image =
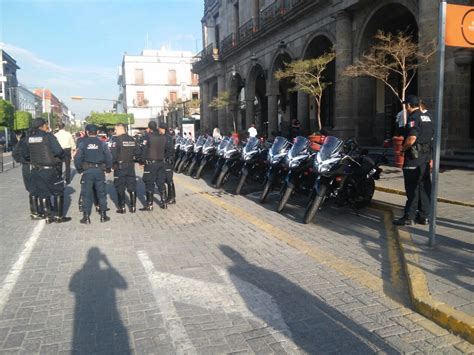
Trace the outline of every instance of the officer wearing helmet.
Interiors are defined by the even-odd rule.
[[[33,121],[27,143],[23,148],[21,153],[25,161],[30,161],[31,166],[30,185],[30,193],[34,196],[38,197],[43,214],[47,224],[54,222],[58,223],[67,222],[72,218],[64,216],[64,181],[57,167],[62,161],[64,153],[57,139],[49,130],[47,122],[41,118],[37,118]],[[53,195],[57,212],[56,216],[52,216],[50,198]]]
[[[160,196],[160,208],[167,208],[167,204],[165,194],[165,179],[166,175],[165,166],[165,160],[173,158],[173,149],[174,149],[171,138],[165,135],[167,128],[166,124],[160,123],[158,131],[156,122],[152,121],[147,125],[150,131],[143,143],[143,148],[141,160],[144,164],[143,181],[145,185],[146,197],[146,205],[139,210],[144,211],[153,211],[153,199],[155,184],[157,185]]]
[[[81,193],[84,197],[83,217],[79,222],[83,224],[90,224],[90,217],[93,201],[93,188],[94,186],[99,199],[100,213],[100,222],[106,222],[110,220],[106,213],[107,209],[107,203],[105,185],[105,177],[104,170],[110,174],[112,166],[112,157],[106,142],[101,141],[97,136],[98,129],[95,125],[89,124],[86,128],[87,137],[82,140],[78,147],[77,153],[74,159],[75,169],[84,176],[81,181]]]
[[[138,145],[134,138],[127,134],[126,131],[125,125],[120,123],[115,125],[115,136],[111,139],[110,150],[113,158],[114,184],[117,194],[118,210],[115,212],[123,214],[126,213],[125,200],[125,190],[128,191],[130,199],[130,213],[135,213],[136,209],[136,194],[137,184],[135,170],[135,159],[140,154]]]
[[[420,101],[417,96],[412,95],[408,95],[403,103],[409,115],[407,121],[405,128],[405,139],[401,150],[405,156],[403,168],[403,172],[407,199],[404,211],[404,215],[400,218],[393,221],[394,225],[413,225],[415,222],[423,225],[428,224],[428,220],[430,208],[430,192],[426,190],[425,186],[431,186],[429,162],[431,158],[432,144],[434,133],[434,123],[428,111],[423,112],[420,108]]]

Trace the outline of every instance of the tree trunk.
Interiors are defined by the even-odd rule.
[[[317,110],[317,116],[318,130],[319,132],[322,128],[321,119],[321,98],[316,98]]]

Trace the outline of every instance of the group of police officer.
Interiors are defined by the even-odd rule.
[[[98,127],[90,124],[86,126],[86,136],[78,140],[74,163],[77,172],[81,174],[81,208],[84,216],[79,222],[89,225],[93,202],[97,200],[101,223],[109,221],[105,186],[106,182],[105,173],[114,172],[114,184],[117,195],[118,214],[126,213],[126,199],[125,192],[128,191],[130,200],[129,213],[136,213],[137,187],[137,178],[135,172],[135,163],[137,162],[144,167],[143,179],[146,193],[146,204],[140,211],[153,211],[155,184],[158,189],[161,208],[167,208],[167,204],[175,204],[175,187],[173,181],[173,171],[174,145],[172,136],[168,134],[166,124],[162,123],[150,122],[141,145],[127,133],[124,124],[115,125],[115,135],[108,144],[97,137]],[[64,191],[65,183],[62,176],[62,163],[64,159],[64,152],[56,138],[49,130],[47,122],[40,117],[33,121],[31,130],[23,136],[15,148],[13,155],[16,160],[22,163],[22,171],[25,188],[29,193],[31,219],[45,219],[46,223],[60,223],[70,221],[70,217],[64,216]],[[51,197],[53,197],[55,214],[51,205]]]

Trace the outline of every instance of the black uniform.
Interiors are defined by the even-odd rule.
[[[429,163],[431,158],[432,144],[434,133],[434,125],[429,112],[423,113],[419,110],[415,110],[407,119],[405,139],[410,136],[417,137],[413,147],[406,150],[403,170],[407,200],[404,212],[404,217],[409,220],[414,220],[418,209],[419,214],[418,218],[428,218],[430,209],[430,188],[431,184]]]
[[[174,160],[173,162],[175,152],[174,151],[174,147],[175,143],[173,138],[170,134],[166,134],[167,139],[172,142],[166,142],[171,148],[171,152],[169,157],[165,159],[165,182],[167,186],[167,203],[174,204],[176,196],[175,190],[175,186],[173,180],[173,176]]]
[[[105,177],[104,170],[111,171],[112,163],[112,156],[106,144],[96,137],[88,137],[81,140],[77,153],[74,159],[75,168],[79,173],[83,173],[81,192],[84,197],[84,204],[83,208],[85,220],[90,216],[93,202],[93,188],[95,187],[99,200],[100,211],[102,218],[106,217],[107,205],[105,185]]]
[[[161,202],[161,207],[166,208],[165,189],[164,185],[166,175],[164,159],[172,159],[172,154],[173,148],[171,139],[168,139],[166,135],[161,135],[154,131],[148,135],[143,143],[143,147],[142,160],[145,164],[143,176],[143,181],[145,186],[147,206],[145,206],[143,210],[153,210],[153,196],[155,187],[155,183],[160,194]]]
[[[122,134],[113,138],[111,144],[111,152],[113,160],[114,178],[114,185],[117,193],[118,203],[118,213],[125,213],[125,190],[129,191],[130,201],[130,212],[134,214],[136,207],[136,192],[137,184],[135,170],[135,159],[140,154],[138,145],[134,138],[126,134]]]
[[[23,159],[30,162],[31,166],[30,185],[30,193],[40,199],[41,204],[47,223],[54,221],[58,222],[63,222],[71,220],[63,216],[64,208],[64,181],[59,166],[63,158],[63,151],[55,136],[51,133],[37,129],[33,129],[28,137],[27,144],[23,145],[22,153]],[[54,196],[58,212],[57,216],[52,218],[50,214],[51,210],[50,201],[50,195]]]

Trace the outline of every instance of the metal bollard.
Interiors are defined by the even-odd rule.
[[[0,160],[1,170],[0,172],[3,173],[4,171],[4,159],[3,155],[4,151],[4,145],[0,145]]]

